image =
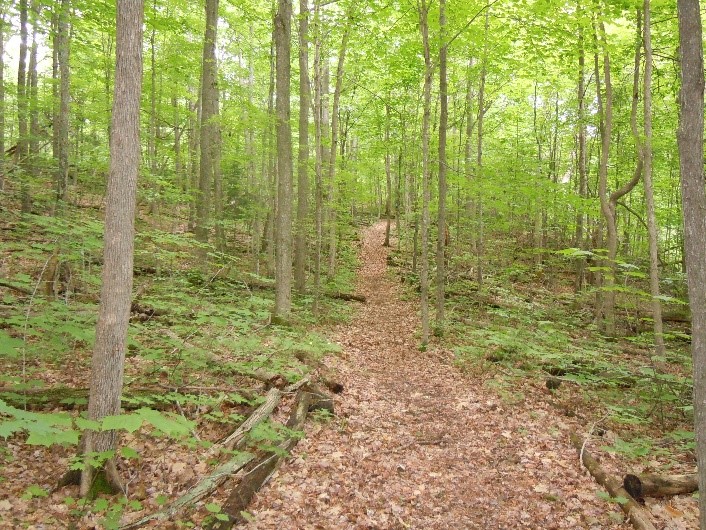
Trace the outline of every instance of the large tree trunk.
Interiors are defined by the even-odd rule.
[[[88,412],[89,419],[96,421],[106,416],[119,414],[127,336],[130,312],[133,277],[134,227],[137,180],[140,161],[140,103],[142,83],[142,38],[143,0],[121,0],[117,5],[117,22],[116,65],[110,148],[111,153],[106,202],[104,261],[100,304],[92,366]],[[117,444],[117,433],[113,431],[89,431],[85,432],[83,445],[85,454],[114,450]],[[93,483],[95,468],[87,466],[81,475],[81,495],[87,495]],[[114,465],[107,463],[108,479],[117,487],[119,482]]]
[[[665,355],[665,347],[663,333],[662,310],[660,301],[658,239],[652,175],[652,97],[651,92],[652,70],[651,17],[650,0],[644,0],[644,34],[643,43],[645,55],[645,66],[643,96],[644,114],[643,177],[644,181],[649,243],[650,265],[650,289],[652,297],[652,314],[655,338],[655,353],[659,356]]]
[[[199,242],[208,242],[211,204],[211,188],[215,180],[214,176],[218,146],[218,95],[216,47],[219,0],[206,0],[206,26],[204,40],[201,85],[201,116],[199,129],[200,133],[200,158],[199,185],[196,208],[196,216],[195,237]]]
[[[275,23],[276,63],[276,109],[277,169],[278,184],[277,189],[276,230],[276,247],[275,276],[276,284],[274,317],[285,321],[289,319],[291,308],[292,266],[292,182],[293,178],[291,129],[290,116],[291,111],[290,92],[291,69],[290,60],[290,51],[292,4],[291,0],[279,0]]]
[[[419,8],[420,24],[420,31],[422,36],[425,67],[423,101],[422,148],[422,208],[420,270],[422,337],[422,347],[426,347],[429,339],[429,279],[428,236],[430,220],[429,210],[430,196],[430,163],[429,159],[430,139],[431,93],[433,75],[433,67],[431,62],[430,51],[428,19],[429,6],[425,0],[421,0],[421,4]]]
[[[448,116],[448,104],[447,59],[446,26],[445,0],[441,0],[439,5],[440,11],[439,18],[440,30],[439,34],[440,46],[439,56],[440,76],[440,107],[439,140],[438,152],[439,156],[438,191],[438,221],[436,267],[436,333],[442,334],[444,325],[445,255],[445,248],[447,228],[446,223],[446,205],[447,185],[446,181],[447,165],[446,147]]]
[[[680,111],[680,122],[678,132],[678,143],[681,173],[681,184],[684,221],[684,259],[687,271],[689,301],[692,314],[692,346],[694,394],[694,427],[696,436],[699,479],[699,491],[706,492],[706,253],[702,250],[706,236],[706,191],[704,187],[703,144],[704,112],[704,74],[701,18],[699,0],[678,0],[678,12],[681,70]],[[700,529],[706,530],[706,494],[700,496]]]
[[[308,167],[309,153],[309,118],[310,96],[308,65],[308,25],[309,13],[308,0],[300,0],[299,27],[299,129],[298,134],[299,141],[298,164],[297,215],[294,274],[295,286],[298,292],[304,293],[306,284],[307,240],[309,187]]]
[[[55,181],[56,193],[56,201],[65,201],[68,182],[69,160],[69,122],[70,102],[69,33],[69,0],[61,0],[57,22],[57,36],[56,49],[58,73],[60,77],[59,90],[59,108],[56,118],[56,153],[58,165]]]

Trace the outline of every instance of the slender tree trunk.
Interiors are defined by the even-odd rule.
[[[336,161],[338,146],[340,97],[342,89],[345,61],[348,42],[352,28],[352,14],[349,13],[348,20],[343,35],[339,52],[336,76],[336,80],[331,118],[331,138],[330,153],[328,161],[329,199],[330,214],[329,219],[329,261],[327,274],[329,278],[334,278],[337,260],[337,223],[336,219],[337,213],[336,204]]]
[[[587,196],[586,137],[585,79],[585,55],[583,22],[579,19],[578,26],[579,65],[577,94],[578,106],[578,145],[577,162],[579,178],[579,196],[584,200]],[[585,214],[579,210],[576,217],[576,223],[575,246],[583,250],[585,246],[584,228]],[[577,262],[575,286],[575,292],[580,292],[583,288],[586,260],[581,256]],[[577,2],[579,15],[583,13],[580,2]]]
[[[650,286],[652,297],[653,322],[655,338],[655,351],[658,356],[663,356],[665,352],[661,304],[660,300],[659,271],[658,237],[652,176],[652,96],[651,91],[652,71],[651,14],[650,0],[644,0],[644,34],[643,43],[645,55],[645,65],[643,95],[644,111],[644,143],[643,150],[644,166],[643,175],[645,190],[649,243],[650,265]]]
[[[430,218],[429,210],[430,196],[430,143],[431,93],[433,77],[433,67],[431,62],[429,36],[428,18],[429,6],[425,0],[420,0],[419,8],[420,24],[420,31],[422,36],[425,67],[423,101],[422,148],[422,207],[421,236],[420,273],[422,336],[422,347],[425,348],[429,340],[429,330],[430,326],[429,317],[429,267],[428,246]]]
[[[703,250],[703,245],[706,240],[706,191],[704,187],[703,144],[704,116],[704,75],[702,29],[699,0],[678,0],[679,50],[681,66],[680,115],[678,135],[683,213],[684,217],[684,259],[686,264],[689,299],[692,317],[692,329],[691,344],[693,361],[694,409],[695,417],[694,421],[700,492],[706,492],[706,254]],[[700,530],[706,530],[706,495],[701,495],[699,500],[700,510]]]
[[[446,179],[447,167],[446,145],[447,141],[448,113],[447,52],[446,37],[446,0],[441,0],[439,5],[440,11],[439,18],[440,30],[439,35],[440,45],[439,58],[440,112],[438,153],[439,157],[438,190],[438,221],[436,267],[436,333],[442,336],[444,324],[445,272],[445,248],[447,229],[446,211],[447,185]]]
[[[386,200],[386,215],[387,219],[385,237],[383,246],[388,247],[390,246],[391,213],[391,196],[392,192],[391,173],[390,146],[389,147],[390,137],[390,108],[389,104],[386,104],[386,116],[384,141],[385,145],[385,162],[386,184],[386,191],[387,195]]]
[[[615,335],[615,292],[613,288],[615,284],[615,257],[617,253],[617,233],[614,208],[612,208],[608,191],[608,172],[612,127],[612,102],[613,104],[610,59],[602,22],[596,22],[596,38],[595,73],[599,120],[600,118],[601,152],[599,171],[599,195],[602,214],[606,224],[608,253],[604,265],[608,270],[604,276],[603,285],[603,291],[600,296],[599,325],[602,331],[610,336]],[[601,88],[599,46],[603,53],[603,80],[605,87],[605,95]],[[600,28],[600,41],[598,34]]]
[[[121,0],[117,5],[117,33],[115,83],[110,146],[111,153],[106,202],[104,264],[99,312],[92,366],[88,407],[88,418],[96,422],[106,416],[119,414],[133,281],[134,221],[135,216],[137,179],[140,161],[140,102],[142,83],[142,42],[143,0]],[[114,450],[117,445],[117,431],[88,431],[84,433],[84,454]],[[80,492],[83,497],[89,494],[96,470],[90,465],[82,471]],[[106,462],[106,476],[115,487],[120,486],[113,460]]]
[[[306,281],[307,241],[309,185],[308,167],[309,155],[309,118],[310,96],[308,65],[308,33],[309,13],[308,0],[300,0],[299,27],[299,126],[298,137],[299,141],[298,162],[297,216],[294,273],[295,287],[299,293],[305,293]]]
[[[206,0],[206,26],[204,40],[201,85],[201,117],[199,130],[200,134],[200,156],[199,187],[196,208],[196,217],[195,236],[197,240],[204,243],[208,241],[211,204],[211,189],[214,182],[215,160],[216,152],[219,148],[217,144],[218,122],[218,97],[216,48],[219,0]]]
[[[55,122],[56,132],[57,161],[58,165],[55,181],[57,202],[65,201],[68,182],[69,164],[69,124],[70,102],[70,67],[69,63],[70,55],[69,30],[70,0],[61,0],[57,23],[57,64],[60,78],[59,87],[59,107]]]
[[[5,99],[4,76],[5,63],[4,58],[5,44],[6,20],[5,5],[0,8],[0,192],[4,192],[5,170]]]
[[[466,133],[464,150],[465,164],[464,166],[466,179],[470,185],[473,179],[473,134],[474,122],[472,109],[473,105],[474,97],[472,73],[473,62],[473,58],[469,58],[467,80],[465,105],[466,121]],[[469,197],[467,205],[469,219],[472,219],[474,207],[474,201]],[[475,247],[476,237],[472,234],[470,239],[471,243],[471,248],[475,253]]]
[[[318,304],[321,287],[321,268],[323,237],[324,208],[323,203],[323,169],[324,157],[323,134],[323,115],[322,88],[323,78],[321,53],[322,43],[322,38],[320,12],[320,0],[316,0],[315,5],[315,16],[314,14],[316,33],[314,65],[314,113],[315,135],[315,232],[316,230],[314,261],[314,312],[318,311]]]
[[[484,116],[486,111],[485,106],[485,86],[487,73],[488,51],[488,41],[490,9],[488,8],[485,15],[484,41],[483,54],[481,66],[480,84],[478,93],[477,144],[476,158],[477,166],[477,178],[478,194],[476,206],[477,226],[477,242],[476,246],[477,254],[476,280],[480,291],[483,285],[483,270],[484,244],[483,194],[482,190],[483,182],[483,163],[482,159],[483,151],[483,134]]]
[[[156,35],[157,1],[153,0],[152,5],[152,16],[154,19],[150,33],[149,41],[150,51],[150,102],[148,143],[147,154],[149,163],[150,175],[149,181],[152,192],[149,201],[150,213],[154,215],[158,211],[159,191],[157,181],[158,166],[157,161],[157,139],[158,135],[157,118],[157,72],[156,49]]]
[[[292,7],[292,0],[278,0],[278,11],[275,18],[276,66],[276,98],[277,174],[278,178],[276,219],[275,304],[273,316],[279,320],[288,321],[291,310],[292,266],[292,185],[293,176],[291,126],[290,119],[291,108],[290,95],[291,67],[291,52],[290,48]]]
[[[35,166],[39,149],[39,137],[40,133],[39,129],[38,86],[38,69],[37,65],[38,55],[38,43],[37,39],[38,31],[40,7],[37,0],[32,0],[31,5],[32,42],[30,50],[30,55],[28,73],[28,85],[27,89],[29,101],[29,142],[28,146],[32,172],[36,172]]]
[[[27,30],[28,16],[28,7],[27,0],[19,0],[20,20],[20,44],[18,66],[17,99],[18,131],[18,136],[16,156],[17,165],[21,168],[22,173],[20,177],[22,213],[29,213],[31,209],[31,200],[27,173],[29,169],[29,152],[28,124],[27,117],[28,113],[27,86],[26,80],[27,76],[27,46],[28,34]]]

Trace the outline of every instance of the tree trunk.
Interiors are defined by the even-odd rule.
[[[300,0],[299,27],[299,67],[300,71],[299,82],[299,133],[297,208],[297,215],[294,274],[295,287],[299,293],[305,293],[306,281],[308,210],[309,188],[308,163],[309,159],[309,117],[310,97],[308,63],[308,23],[309,13],[308,0]]]
[[[699,491],[706,492],[706,255],[703,251],[703,243],[706,239],[706,191],[704,187],[703,146],[704,112],[704,69],[700,4],[698,0],[678,0],[679,50],[681,64],[680,121],[678,132],[678,143],[681,175],[682,204],[684,219],[684,260],[686,265],[689,300],[692,316],[692,346],[694,394],[694,425],[699,478]],[[699,499],[700,511],[700,529],[706,530],[706,495],[702,494]]]
[[[328,161],[329,201],[330,212],[329,217],[329,260],[327,274],[328,278],[333,278],[335,274],[337,258],[337,227],[336,218],[337,214],[335,202],[336,198],[336,161],[338,146],[339,111],[347,46],[352,26],[352,16],[350,12],[344,31],[339,52],[336,74],[336,80],[331,118],[331,139],[330,152]]]
[[[211,191],[214,181],[215,164],[216,152],[219,148],[217,144],[218,124],[218,96],[216,48],[219,0],[206,0],[206,26],[204,40],[201,85],[201,115],[199,131],[200,160],[199,185],[196,208],[196,217],[195,236],[197,240],[204,243],[208,242],[209,236],[209,225],[211,205]]]
[[[31,201],[28,182],[27,184],[28,156],[28,150],[29,144],[27,115],[28,111],[27,92],[26,88],[27,68],[26,64],[27,56],[27,27],[28,9],[27,0],[19,0],[20,22],[20,44],[18,64],[17,101],[18,129],[18,137],[16,155],[16,163],[24,170],[20,180],[22,205],[21,208],[22,213],[29,213],[31,209]]]
[[[33,167],[36,162],[39,149],[39,120],[38,97],[38,70],[37,66],[38,54],[38,43],[37,39],[40,7],[37,0],[32,0],[31,4],[32,44],[30,50],[29,68],[28,69],[27,90],[29,102],[29,140],[28,147],[30,160],[32,164],[32,173],[36,172],[36,168]]]
[[[599,299],[599,326],[602,332],[610,336],[615,335],[615,291],[614,291],[616,267],[615,260],[618,245],[615,212],[611,205],[608,189],[608,167],[610,151],[612,124],[612,107],[613,101],[611,75],[610,58],[605,37],[605,31],[602,23],[597,21],[594,36],[596,42],[595,65],[596,90],[600,125],[601,147],[599,170],[599,195],[601,207],[601,212],[606,223],[608,255],[604,261],[604,267],[610,270],[604,275],[603,290]],[[599,46],[602,51],[603,80],[605,87],[605,94],[601,88]],[[598,34],[600,29],[600,40]]]
[[[485,16],[484,43],[481,70],[479,92],[478,90],[477,149],[476,155],[478,198],[477,196],[476,211],[477,227],[476,242],[477,259],[476,278],[479,291],[482,289],[483,278],[484,231],[483,208],[483,195],[482,191],[483,169],[482,157],[483,153],[483,131],[485,108],[485,86],[487,73],[488,51],[488,40],[490,8],[487,8]]]
[[[5,62],[4,61],[5,37],[6,22],[5,17],[5,5],[0,8],[0,192],[4,192],[5,168],[5,100],[4,77]]]
[[[578,25],[579,66],[577,91],[578,109],[578,145],[577,162],[579,178],[579,196],[584,200],[587,196],[587,180],[586,131],[585,82],[585,59],[583,21],[579,20]],[[586,215],[580,210],[576,217],[576,232],[574,245],[580,249],[585,249],[584,223]],[[575,292],[580,292],[583,288],[586,261],[584,257],[580,257],[577,262],[575,285]],[[577,4],[579,14],[583,13],[579,0]]]
[[[390,137],[390,109],[389,104],[386,104],[386,110],[385,133],[384,139],[385,147],[385,163],[386,185],[386,216],[387,218],[385,234],[385,238],[383,246],[388,247],[390,246],[391,214],[391,196],[392,192],[391,173],[390,146],[389,147]]]
[[[323,165],[324,155],[323,138],[322,69],[321,58],[322,38],[320,12],[320,0],[316,0],[314,17],[315,21],[316,34],[314,68],[314,113],[315,135],[315,233],[314,272],[314,311],[318,310],[318,304],[321,288],[321,271],[323,228]]]
[[[61,0],[57,21],[57,37],[56,48],[58,73],[60,77],[59,88],[59,109],[56,118],[56,153],[58,165],[55,181],[57,202],[65,201],[68,182],[69,162],[69,123],[70,101],[70,72],[69,61],[70,55],[69,30],[70,0]]]
[[[655,338],[655,352],[657,356],[665,356],[665,347],[663,333],[662,310],[660,301],[658,239],[652,175],[652,96],[651,91],[652,71],[651,16],[650,0],[644,0],[644,34],[643,43],[645,55],[645,66],[643,96],[644,116],[643,177],[644,181],[649,243],[650,265],[650,287],[652,298],[652,314]]]
[[[446,223],[446,208],[447,184],[446,180],[447,166],[446,144],[447,140],[448,108],[447,55],[446,32],[446,0],[440,0],[439,7],[440,11],[439,18],[440,29],[439,34],[440,45],[439,58],[440,112],[438,153],[439,157],[438,190],[438,220],[436,266],[436,334],[443,334],[444,319],[445,261],[445,248],[447,228]]]
[[[431,94],[433,75],[433,67],[431,62],[430,51],[428,19],[429,6],[425,0],[421,0],[419,10],[421,35],[422,35],[425,66],[423,101],[422,148],[422,209],[421,232],[420,275],[422,335],[422,347],[425,348],[429,340],[429,303],[428,299],[429,283],[429,269],[428,246],[430,217],[429,213],[430,193],[430,163],[429,159],[430,139]]]
[[[290,85],[291,77],[290,54],[292,4],[291,0],[278,0],[278,11],[275,18],[276,68],[276,110],[277,170],[278,183],[277,190],[276,229],[276,247],[275,276],[276,284],[274,315],[279,320],[288,321],[291,309],[292,257],[292,224],[291,220],[292,200],[292,182],[293,178],[292,157]]]
[[[142,83],[142,36],[143,0],[123,0],[117,4],[117,32],[115,80],[110,149],[111,153],[106,202],[104,263],[100,304],[92,366],[88,412],[89,419],[97,421],[106,416],[119,414],[131,301],[137,178],[140,161],[140,103]],[[117,444],[117,433],[113,431],[87,431],[84,435],[84,454],[114,450]],[[81,495],[86,496],[93,485],[95,469],[87,465],[81,475]],[[109,461],[106,466],[109,480],[116,487],[119,483],[115,466]]]

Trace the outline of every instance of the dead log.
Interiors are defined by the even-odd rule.
[[[335,394],[339,394],[343,392],[344,386],[336,380],[334,372],[330,368],[313,356],[303,351],[296,351],[295,356],[300,362],[308,366],[313,371],[317,371],[317,379],[328,389]]]
[[[1,287],[5,287],[20,293],[27,295],[32,295],[33,291],[30,289],[20,286],[11,283],[6,281],[0,280],[0,285]]]
[[[609,475],[596,459],[585,449],[584,441],[575,433],[571,433],[570,440],[573,446],[577,449],[581,463],[583,464],[599,484],[606,488],[609,494],[614,498],[621,497],[627,500],[619,505],[634,527],[638,530],[656,530],[650,519],[649,515],[646,509],[639,504],[623,487],[621,482],[615,477]]]
[[[670,497],[675,495],[690,494],[698,491],[698,478],[696,474],[686,475],[668,475],[646,474],[640,474],[638,475],[626,475],[623,482],[624,486],[629,477],[633,477],[630,481],[635,482],[635,480],[639,481],[639,488],[643,497]]]
[[[254,456],[249,453],[237,452],[229,461],[215,469],[212,473],[200,481],[196,486],[161,510],[128,524],[121,526],[119,530],[134,530],[143,526],[152,521],[163,521],[177,514],[183,509],[192,505],[216,491],[225,481],[253,460]],[[271,389],[267,396],[266,401],[232,434],[225,440],[219,444],[214,445],[208,453],[213,456],[220,448],[237,449],[243,446],[245,434],[258,424],[268,418],[281,399],[282,393],[276,389]]]
[[[329,293],[325,295],[333,299],[338,299],[346,301],[355,301],[363,303],[367,302],[366,296],[349,293],[335,292],[337,293]]]
[[[238,484],[231,492],[228,498],[222,507],[222,512],[228,516],[228,520],[223,521],[217,520],[206,527],[210,530],[223,530],[232,528],[234,525],[244,521],[241,514],[249,505],[253,497],[269,479],[279,466],[283,459],[283,455],[288,454],[297,443],[298,438],[290,437],[278,446],[279,452],[269,453],[254,461],[249,465],[249,469]],[[302,390],[298,392],[287,423],[287,428],[298,431],[303,429],[307,414],[314,398],[309,392]]]
[[[0,398],[8,404],[16,407],[76,409],[86,405],[89,393],[89,388],[54,387],[46,388],[19,389],[12,387],[0,387]],[[235,390],[221,387],[189,386],[171,387],[158,385],[154,387],[148,387],[128,388],[122,395],[122,407],[126,410],[134,410],[146,406],[160,410],[172,407],[176,401],[169,398],[165,393],[170,392],[182,394],[195,392],[202,393],[215,393],[219,392],[232,393],[237,393],[248,399],[252,399],[257,396],[250,391],[241,389]]]

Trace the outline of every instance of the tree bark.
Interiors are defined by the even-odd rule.
[[[26,83],[27,73],[27,41],[28,5],[27,0],[19,0],[20,22],[20,45],[18,63],[17,101],[18,133],[17,149],[15,154],[16,162],[26,173],[28,169],[28,153],[29,145],[27,116],[28,112],[27,89]],[[24,173],[20,178],[22,208],[22,213],[29,213],[31,209],[31,201],[27,177]]]
[[[343,35],[339,52],[336,74],[336,80],[331,117],[331,139],[330,152],[328,160],[329,202],[329,258],[327,276],[332,279],[335,274],[337,259],[337,225],[336,220],[337,214],[335,202],[336,198],[336,161],[338,148],[340,96],[341,95],[347,46],[352,26],[352,14],[349,13]]]
[[[583,22],[579,19],[578,26],[579,67],[577,92],[578,108],[578,145],[577,162],[579,178],[579,196],[585,200],[588,193],[587,184],[586,128],[585,85],[585,58]],[[581,249],[585,248],[584,225],[586,215],[580,211],[576,217],[576,225],[575,246]],[[582,256],[577,262],[575,290],[578,294],[583,288],[586,260]],[[583,13],[582,7],[579,0],[577,4],[579,14]]]
[[[69,162],[69,124],[70,102],[70,70],[69,63],[70,57],[69,28],[70,0],[61,0],[57,21],[57,37],[56,48],[58,73],[60,77],[59,88],[59,109],[56,119],[56,153],[58,165],[55,180],[57,202],[65,200],[68,182]]]
[[[4,59],[5,39],[6,24],[5,15],[5,5],[0,8],[0,192],[4,191],[5,169],[5,99],[4,76],[5,63]]]
[[[275,271],[276,289],[273,316],[284,321],[289,319],[291,308],[292,268],[292,182],[293,178],[291,125],[290,120],[291,107],[290,96],[291,66],[291,51],[290,47],[291,33],[292,0],[278,0],[278,11],[275,17],[276,71],[276,118],[278,195],[276,214],[276,254]]]
[[[440,11],[439,18],[440,30],[439,35],[440,45],[439,58],[440,112],[438,156],[439,154],[438,169],[438,220],[436,266],[436,334],[443,334],[444,319],[445,259],[445,249],[447,228],[446,211],[447,185],[446,179],[447,167],[447,157],[446,152],[448,117],[447,45],[446,41],[446,0],[440,0],[439,7]]]
[[[682,206],[684,218],[684,261],[686,266],[689,301],[692,314],[692,344],[694,399],[694,423],[700,492],[706,491],[706,255],[703,251],[703,243],[706,239],[706,191],[704,187],[703,146],[704,111],[704,74],[702,32],[699,0],[678,0],[679,50],[681,65],[680,118],[678,133],[678,143],[681,174]],[[699,500],[700,510],[700,529],[706,530],[706,495],[701,495]]]
[[[386,186],[386,216],[387,218],[385,234],[385,238],[383,246],[388,247],[390,246],[391,214],[391,206],[392,200],[391,196],[392,192],[391,173],[390,146],[389,147],[390,137],[390,108],[388,103],[385,108],[386,112],[385,131],[384,139],[385,147],[385,164]]]
[[[428,19],[429,4],[424,0],[419,5],[420,27],[423,43],[423,50],[425,66],[424,75],[423,108],[422,141],[422,209],[421,232],[420,274],[422,336],[422,348],[426,347],[429,340],[429,329],[430,325],[429,318],[429,267],[428,246],[430,218],[429,210],[430,196],[430,163],[429,159],[430,139],[431,94],[433,75],[433,67],[431,62],[430,51]]]
[[[608,474],[596,459],[585,449],[585,445],[582,439],[577,435],[572,433],[570,437],[572,444],[578,452],[580,461],[589,471],[596,481],[604,487],[612,497],[623,497],[628,501],[619,505],[623,511],[637,530],[656,530],[649,517],[646,511],[623,487],[618,479]]]
[[[659,277],[658,231],[656,217],[652,173],[652,96],[651,92],[652,72],[651,15],[650,0],[644,0],[644,34],[643,43],[645,55],[645,65],[643,95],[644,113],[643,177],[644,181],[649,243],[650,265],[650,289],[652,297],[652,314],[655,339],[655,352],[657,356],[664,356],[665,352],[661,303],[659,299],[660,294]]]
[[[143,0],[123,0],[117,4],[117,32],[114,98],[112,117],[110,149],[111,153],[106,202],[104,262],[100,305],[92,364],[88,410],[89,420],[99,420],[105,416],[119,414],[124,368],[124,363],[132,293],[134,240],[134,223],[138,169],[140,162],[140,101],[142,85],[142,40]],[[84,453],[101,452],[116,449],[118,434],[114,431],[89,431],[84,432]],[[91,488],[96,470],[87,465],[82,472],[80,489],[82,496],[86,496]],[[108,461],[106,468],[109,479],[116,487],[119,483],[114,465]]]
[[[308,167],[309,155],[309,119],[310,95],[308,64],[308,35],[309,13],[308,0],[299,0],[299,71],[299,126],[298,137],[299,141],[298,162],[297,215],[294,269],[294,280],[296,290],[301,293],[305,293],[306,281],[307,244],[309,185]]]
[[[206,0],[206,26],[204,38],[201,84],[201,113],[199,131],[200,162],[198,194],[197,198],[195,236],[197,240],[204,243],[208,242],[211,204],[211,189],[215,180],[216,162],[218,147],[218,96],[216,48],[219,0]]]

